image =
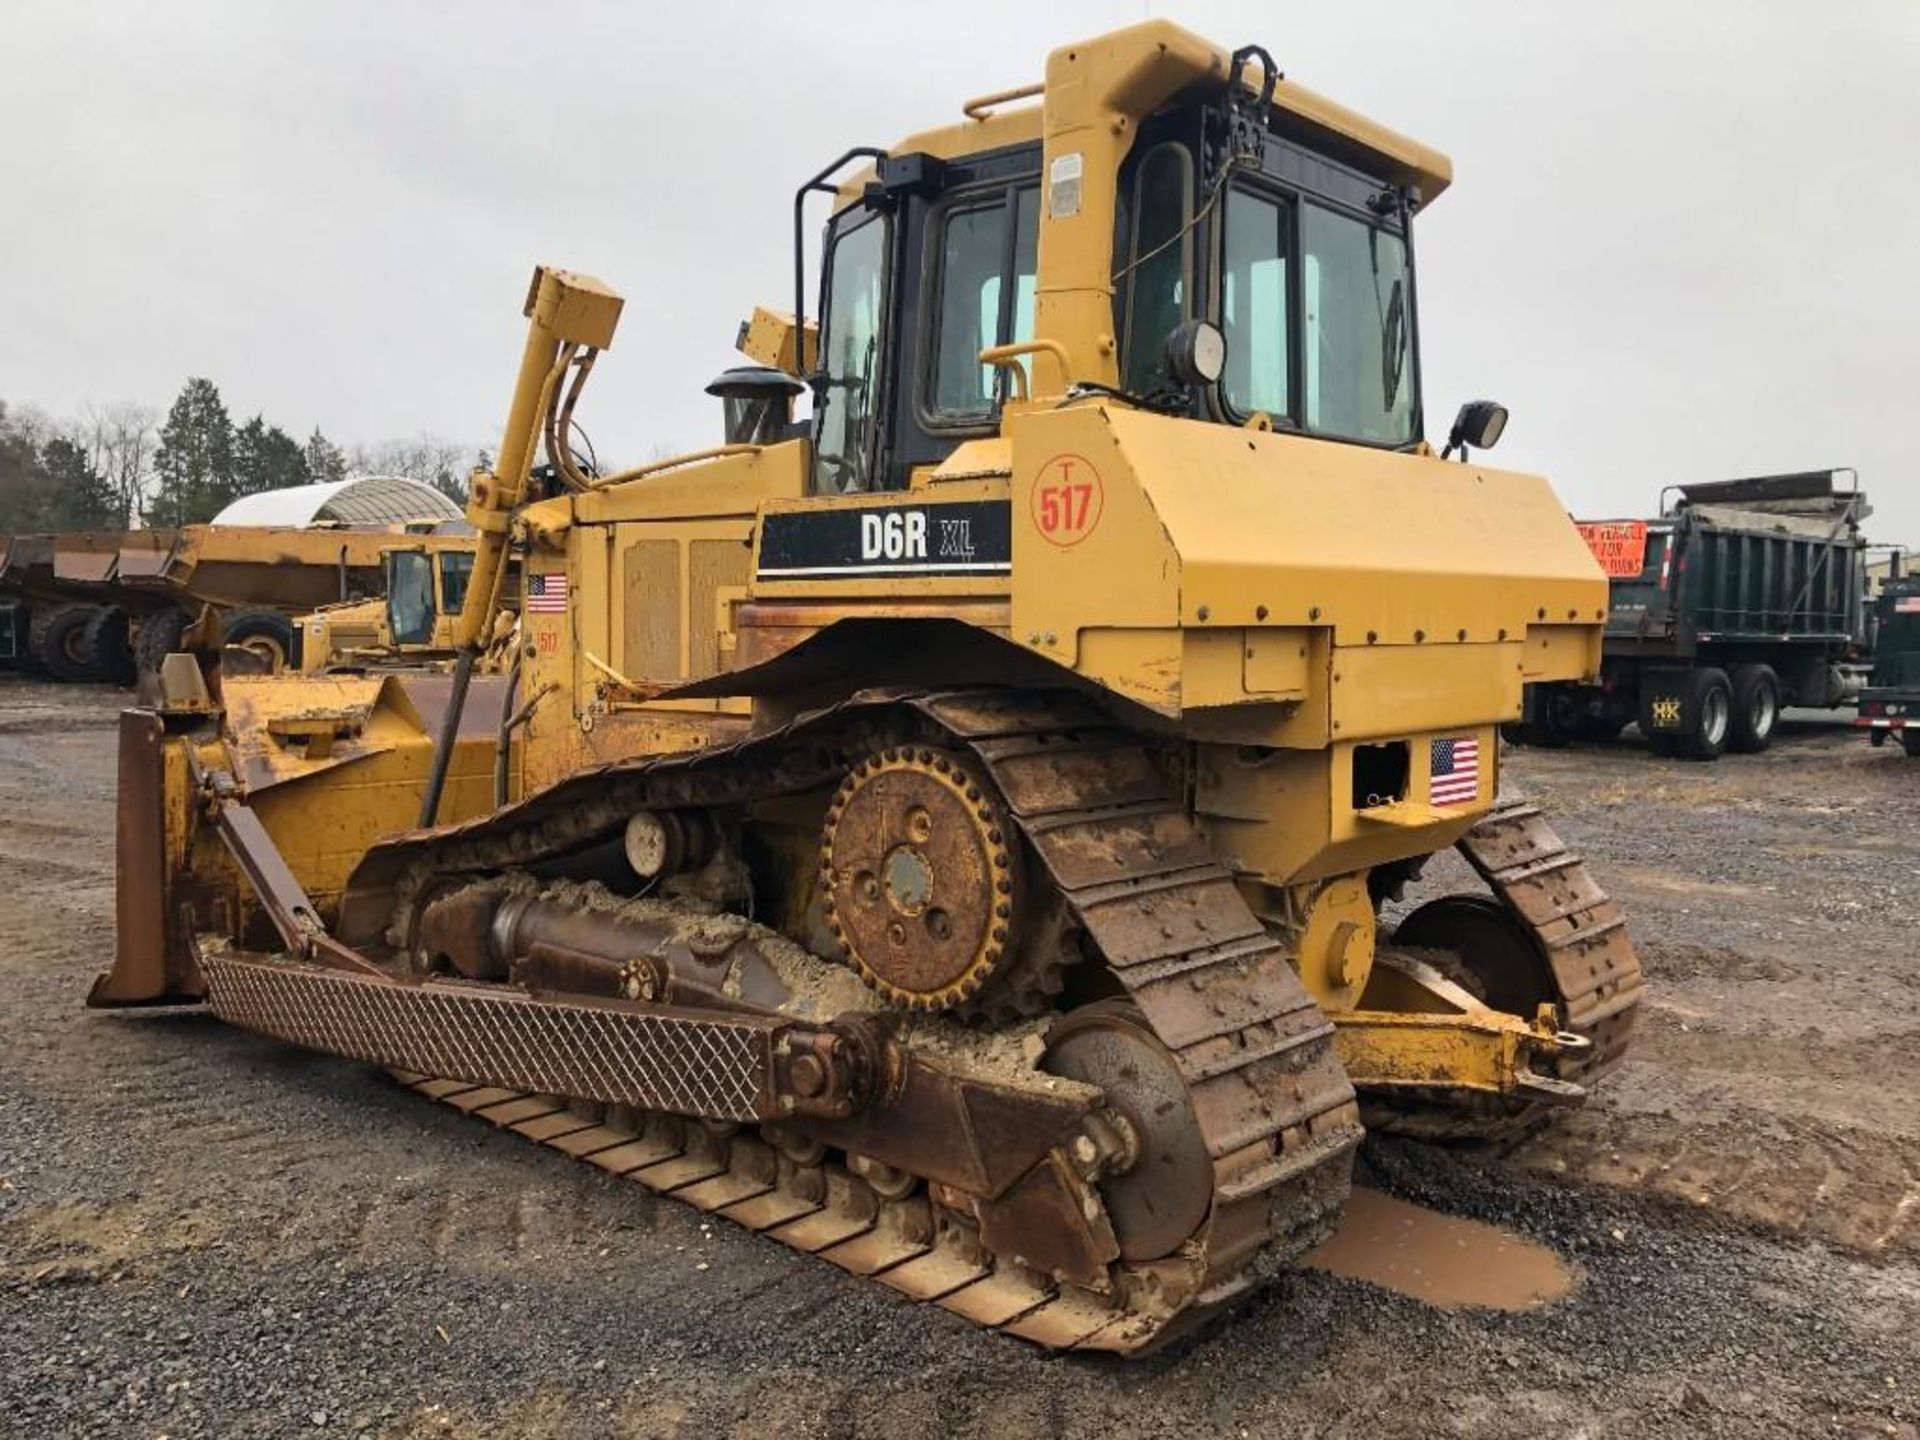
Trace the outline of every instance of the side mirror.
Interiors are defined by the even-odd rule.
[[[1226,351],[1224,336],[1218,328],[1205,320],[1187,320],[1170,332],[1164,346],[1164,357],[1169,372],[1181,385],[1216,384],[1223,373]]]
[[[1489,400],[1475,400],[1462,405],[1452,426],[1442,457],[1447,458],[1457,449],[1464,453],[1468,448],[1485,449],[1493,447],[1503,434],[1509,413],[1503,405]]]

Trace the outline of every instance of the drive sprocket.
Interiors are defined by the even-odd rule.
[[[899,1005],[930,1012],[951,1009],[973,1000],[993,979],[1015,947],[1025,880],[1016,831],[992,785],[966,759],[937,746],[903,744],[880,749],[854,764],[829,806],[821,846],[821,885],[827,926],[851,968],[872,988]]]

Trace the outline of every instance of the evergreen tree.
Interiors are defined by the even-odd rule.
[[[23,533],[53,528],[50,523],[52,488],[44,469],[32,426],[0,401],[0,533]]]
[[[47,441],[40,451],[40,464],[47,480],[50,528],[61,530],[113,530],[125,528],[126,519],[109,480],[93,468],[85,450],[68,438],[56,437]]]
[[[234,433],[233,466],[235,494],[243,495],[307,484],[310,478],[306,455],[298,443],[279,427],[268,425],[258,414]]]
[[[197,377],[188,380],[168,413],[153,462],[159,485],[149,514],[160,524],[179,525],[208,520],[234,498],[233,427],[219,392],[210,380]]]
[[[330,483],[345,480],[347,468],[345,454],[316,427],[306,444],[304,457],[310,483]]]

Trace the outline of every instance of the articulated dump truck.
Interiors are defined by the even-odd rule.
[[[754,366],[722,376],[727,443],[635,472],[587,475],[558,443],[622,302],[593,278],[541,268],[498,466],[473,476],[468,514],[481,535],[448,673],[227,679],[216,694],[170,659],[162,704],[123,719],[118,959],[90,995],[95,1006],[201,1002],[230,1023],[386,1068],[417,1091],[957,1315],[1049,1347],[1140,1353],[1261,1287],[1338,1227],[1363,1126],[1435,1138],[1513,1135],[1584,1097],[1626,1051],[1642,981],[1619,911],[1531,805],[1498,796],[1497,726],[1518,716],[1524,683],[1593,676],[1608,604],[1605,578],[1545,481],[1471,462],[1505,421],[1496,405],[1465,406],[1445,456],[1423,441],[1410,222],[1448,183],[1447,160],[1284,79],[1271,59],[1152,22],[1052,53],[1043,83],[973,102],[956,123],[839,158],[795,198],[828,197],[818,317],[757,310],[738,339]],[[509,675],[473,673],[509,560],[520,565],[518,649]],[[1485,885],[1408,909],[1402,889],[1452,847]]]
[[[141,672],[153,672],[170,651],[187,645],[211,655],[229,646],[258,668],[278,671],[300,662],[302,638],[316,638],[312,667],[350,659],[345,650],[328,650],[329,630],[298,622],[301,612],[360,596],[385,594],[395,571],[391,551],[434,555],[455,584],[477,545],[471,535],[439,533],[435,521],[308,528],[286,525],[208,524],[173,529],[0,536],[0,664],[28,664],[58,681],[132,684]],[[345,626],[337,638],[377,644],[384,634],[378,618],[357,630]],[[385,605],[363,605],[353,615],[384,616]]]

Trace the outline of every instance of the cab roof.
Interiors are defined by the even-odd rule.
[[[1413,192],[1416,210],[1431,202],[1452,183],[1452,163],[1447,156],[1284,77],[1275,84],[1272,108],[1274,133],[1308,149]],[[996,96],[962,106],[967,118],[909,135],[890,149],[893,154],[924,153],[947,161],[1015,146],[1039,143],[1043,139],[1044,87],[1035,85],[1003,93],[1014,108],[997,108]],[[1154,43],[1160,36],[1192,44],[1196,38],[1168,21],[1149,21],[1102,38]],[[870,167],[844,181],[837,200],[841,206],[858,198],[874,174]],[[1220,74],[1229,70],[1229,53],[1218,46]]]

